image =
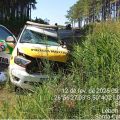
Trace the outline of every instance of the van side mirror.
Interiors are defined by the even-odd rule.
[[[5,41],[8,42],[13,42],[14,44],[15,40],[14,37],[10,36],[8,36]]]

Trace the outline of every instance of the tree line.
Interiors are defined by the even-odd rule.
[[[101,21],[105,21],[110,19],[111,20],[115,20],[115,21],[119,20],[120,16],[120,0],[78,0],[74,5],[70,7],[71,8],[67,11],[67,15],[66,16],[68,19],[72,24],[74,27],[74,23],[78,22],[78,26],[81,27],[86,24],[93,23],[97,21],[99,22]]]
[[[35,4],[36,4],[36,0],[0,0],[0,24],[6,25],[7,27],[13,31],[17,31],[15,32],[19,31],[19,30],[23,25],[26,21],[31,19],[31,9],[36,9]]]

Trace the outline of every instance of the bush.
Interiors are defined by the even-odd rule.
[[[89,100],[85,100],[85,103],[80,105],[81,115],[85,117],[82,118],[88,118],[84,116],[87,114],[89,116],[95,117],[95,115],[100,114],[102,114],[101,111],[104,108],[116,108],[115,105],[116,98],[113,97],[112,99],[107,99],[108,95],[114,96],[116,94],[112,92],[109,92],[114,89],[112,88],[118,89],[120,85],[120,52],[120,23],[109,22],[105,23],[99,23],[95,24],[93,28],[93,32],[87,35],[85,42],[83,42],[83,47],[76,45],[74,49],[73,55],[74,59],[74,65],[77,72],[75,73],[79,75],[79,81],[76,81],[79,86],[81,89],[94,90],[98,90],[102,89],[101,94],[99,94],[95,93],[98,91],[93,91],[94,95],[101,95],[99,99],[100,100],[93,100],[90,102]],[[103,94],[103,90],[105,92],[106,90],[106,94]],[[104,96],[107,95],[106,97]]]

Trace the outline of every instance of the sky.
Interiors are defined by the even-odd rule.
[[[50,24],[53,24],[58,23],[60,25],[66,25],[64,24],[67,20],[68,21],[66,17],[64,16],[67,14],[67,10],[69,10],[69,9],[72,5],[76,3],[77,0],[37,0],[36,8],[37,8],[36,10],[32,10],[32,19],[35,19],[36,17],[38,18],[42,18],[43,20],[46,19],[50,20]]]

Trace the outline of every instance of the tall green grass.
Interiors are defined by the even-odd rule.
[[[113,88],[119,88],[120,84],[120,22],[108,22],[104,23],[96,23],[90,28],[90,32],[87,31],[87,34],[85,34],[85,40],[80,44],[74,45],[74,49],[71,53],[71,57],[69,62],[67,66],[68,66],[69,73],[65,74],[60,70],[58,75],[50,74],[49,81],[44,83],[44,84],[35,90],[37,91],[33,94],[24,95],[15,97],[15,104],[13,105],[9,104],[9,101],[3,103],[3,107],[0,112],[1,118],[14,119],[18,118],[19,119],[76,119],[87,119],[96,118],[96,115],[102,114],[102,109],[109,108],[116,108],[115,104],[115,100],[110,100],[102,99],[95,100],[93,96],[92,100],[88,97],[84,99],[84,96],[79,101],[74,95],[86,95],[92,96],[93,95],[98,95],[94,93],[93,94],[88,92],[90,89],[94,90],[94,88],[109,88],[110,90]],[[109,93],[109,95],[115,95],[115,93]],[[102,93],[99,95],[107,95]],[[85,94],[84,91],[88,91]],[[71,95],[71,97],[66,97],[69,96]]]
[[[108,22],[106,23],[101,23],[95,24],[93,28],[93,32],[87,35],[86,38],[85,42],[83,42],[83,47],[80,47],[80,45],[75,46],[75,50],[73,54],[74,60],[74,67],[77,72],[76,74],[78,74],[79,78],[78,82],[76,81],[79,86],[80,87],[84,89],[84,88],[89,90],[91,88],[107,88],[111,89],[114,88],[118,88],[119,90],[120,82],[120,23]],[[83,118],[89,118],[90,116],[93,118],[94,118],[96,114],[102,114],[101,111],[102,109],[109,108],[115,108],[115,103],[114,105],[115,100],[97,100],[87,101],[86,99],[85,104],[81,102],[79,107],[81,111],[81,114]],[[109,95],[113,95],[112,93]]]

